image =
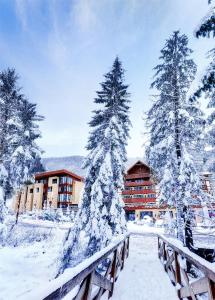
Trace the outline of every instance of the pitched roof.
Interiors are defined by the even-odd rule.
[[[134,167],[138,164],[142,164],[143,165],[149,169],[151,168],[140,160],[137,161],[137,162],[132,165],[128,170],[127,168],[127,173]]]
[[[72,172],[65,169],[60,169],[62,170],[57,170],[44,172],[38,173],[35,174],[35,179],[40,179],[44,177],[48,177],[60,175],[68,175],[80,181],[83,181],[84,179],[84,178]]]

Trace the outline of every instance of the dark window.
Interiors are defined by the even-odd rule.
[[[52,187],[48,187],[48,192],[52,192]]]
[[[33,189],[31,187],[30,192],[31,193],[33,193]]]
[[[57,179],[55,178],[56,179],[52,179],[52,183],[55,184],[57,184]]]
[[[36,190],[37,194],[39,192],[39,188],[37,186]]]

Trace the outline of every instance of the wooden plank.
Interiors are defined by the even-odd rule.
[[[189,295],[187,296],[183,296],[183,298],[186,297],[188,297],[189,300],[189,296],[192,300],[196,300],[196,298],[193,290],[190,284],[189,279],[187,273],[183,270],[185,269],[180,268],[181,276],[181,278],[182,276],[185,282],[185,286],[183,287],[188,288],[189,291]],[[183,284],[183,279],[182,282]]]
[[[85,292],[87,282],[86,278],[82,283],[79,290],[77,294],[73,299],[74,300],[81,300]]]
[[[122,251],[122,262],[120,270],[123,270],[124,266],[125,259],[126,247],[126,243],[124,240]]]
[[[111,271],[111,275],[113,286],[112,284],[112,289],[109,293],[108,295],[108,299],[112,297],[114,288],[116,274],[117,268],[117,251],[118,253],[117,248],[114,252],[113,262]]]
[[[210,280],[208,280],[208,300],[214,300],[215,298],[215,283]]]
[[[86,279],[86,285],[84,294],[82,298],[80,299],[83,300],[90,300],[91,296],[92,289],[92,285],[94,274],[94,270],[91,274],[90,273]]]
[[[208,291],[208,279],[204,277],[202,278],[201,278],[191,283],[190,286],[196,296],[197,295]]]
[[[175,283],[177,287],[177,284],[181,286],[181,279],[180,266],[178,260],[178,255],[174,250],[173,255],[174,255],[175,269]],[[177,289],[177,294],[179,298],[180,295],[180,291],[181,290]]]
[[[102,288],[100,288],[97,294],[93,299],[94,300],[99,300],[104,293],[105,292],[107,292]],[[112,266],[114,257],[113,255],[112,261],[111,261],[109,266],[106,271],[105,276],[106,277],[109,275],[112,268]]]
[[[97,272],[96,271],[93,277],[92,283],[106,290],[111,291],[112,289],[112,285],[111,281],[106,278]]]
[[[187,253],[183,252],[183,250],[172,244],[164,237],[163,236],[159,236],[162,241],[169,246],[172,247],[173,250],[180,254],[184,257],[191,263],[194,265],[200,270],[213,282],[215,282],[215,272],[208,268],[200,262],[196,258],[191,255],[190,255]]]
[[[124,240],[128,239],[129,235],[127,235],[123,241],[121,241],[112,248],[109,250],[98,259],[90,264],[87,268],[82,271],[68,281],[66,282],[61,286],[56,288],[56,290],[54,291],[49,295],[42,299],[45,300],[57,300],[61,299],[67,294],[76,286],[82,282],[85,278],[95,270],[98,265],[102,263],[110,254],[117,250],[117,248],[121,245]]]

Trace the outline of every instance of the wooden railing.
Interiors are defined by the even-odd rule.
[[[215,268],[214,264],[208,262],[197,255],[193,253],[176,241],[176,243],[167,238],[163,236],[158,236],[158,255],[163,265],[165,270],[168,274],[172,283],[176,286],[177,294],[179,299],[197,300],[199,295],[205,295],[207,300],[215,300]]]
[[[49,300],[61,299],[68,294],[70,300],[87,300],[91,299],[95,300],[99,300],[106,291],[109,299],[113,294],[114,286],[120,272],[124,267],[125,260],[129,254],[129,235],[126,235],[125,238],[116,244],[108,247],[89,258],[79,265],[69,270],[54,280],[50,282],[50,286],[46,286],[45,290],[36,294],[34,293],[32,298],[28,299]],[[70,271],[73,275],[68,281]],[[47,290],[53,291],[47,295]]]

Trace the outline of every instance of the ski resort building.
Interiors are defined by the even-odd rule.
[[[125,204],[125,208],[126,214],[128,220],[139,220],[143,219],[146,215],[156,219],[160,218],[164,215],[166,211],[170,211],[173,216],[175,215],[175,208],[171,209],[165,206],[159,206],[156,200],[156,197],[158,193],[158,190],[156,186],[156,182],[153,176],[149,167],[141,161],[138,161],[128,169],[124,181],[125,188],[122,194],[123,199]],[[199,174],[202,181],[202,189],[206,192],[214,196],[214,187],[211,173],[205,173],[207,172]],[[192,208],[201,216],[203,208],[199,204]],[[215,214],[215,201],[212,205],[214,209],[209,210],[209,216],[214,216]]]
[[[123,199],[125,204],[125,208],[126,214],[128,220],[143,219],[147,215],[155,218],[158,216],[159,212],[156,201],[156,186],[154,181],[149,167],[141,161],[137,161],[134,165],[129,168],[125,177],[125,188],[122,194]]]
[[[67,170],[63,169],[64,170],[59,170],[39,173],[35,175],[35,183],[27,185],[22,189],[21,194],[17,192],[14,202],[14,209],[16,212],[18,208],[20,212],[29,211],[35,209],[43,209],[44,207],[51,206],[54,208],[62,207],[63,208],[72,207],[76,209],[78,205],[81,196],[81,192],[83,187],[83,178]]]

